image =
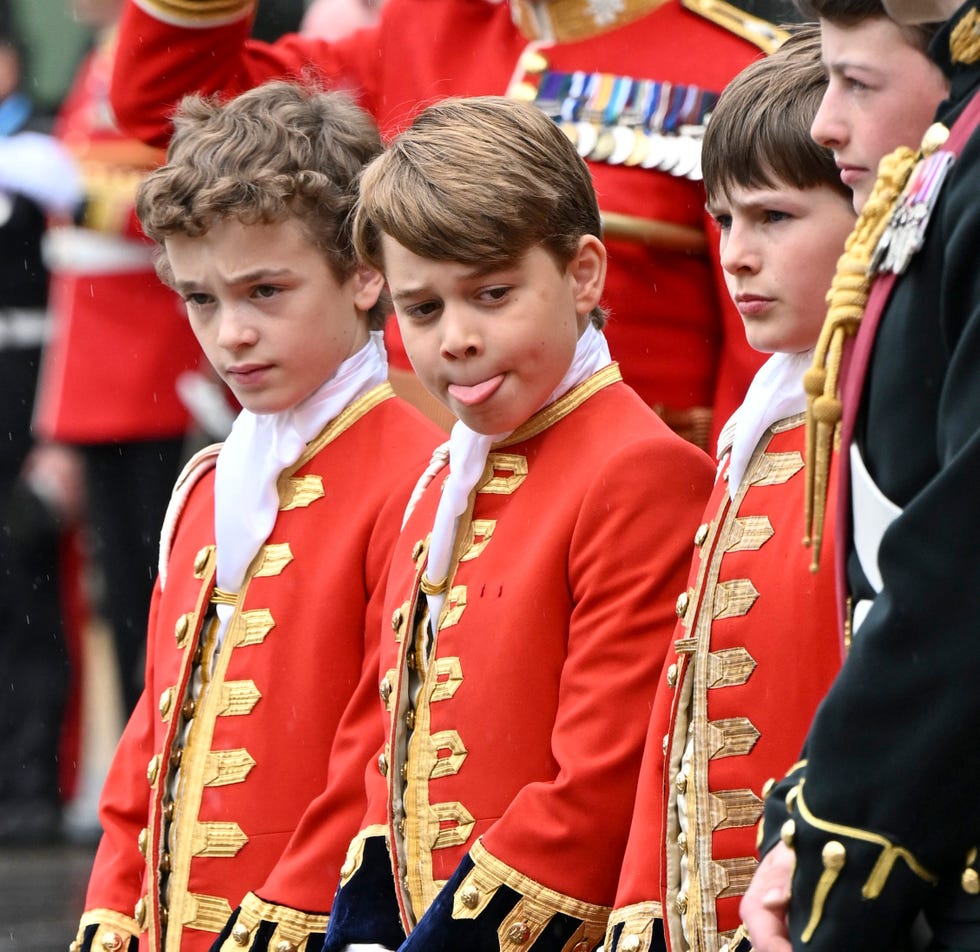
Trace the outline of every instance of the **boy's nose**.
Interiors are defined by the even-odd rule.
[[[753,245],[750,234],[747,230],[733,223],[730,228],[725,242],[720,252],[720,263],[726,272],[733,275],[741,273],[753,272],[758,269],[758,255]]]
[[[447,359],[457,359],[476,356],[482,352],[483,346],[478,320],[464,313],[459,309],[451,309],[447,307],[441,320],[442,336],[440,347],[441,355]]]
[[[833,150],[844,144],[846,140],[846,133],[840,118],[835,95],[828,87],[811,124],[810,131],[811,137],[820,145]]]
[[[219,320],[217,339],[218,345],[227,350],[234,350],[254,344],[257,339],[257,333],[253,325],[242,312],[240,308],[230,307],[222,309]]]

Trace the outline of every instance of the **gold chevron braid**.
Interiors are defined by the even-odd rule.
[[[842,413],[839,391],[840,366],[846,339],[856,334],[866,306],[873,279],[868,272],[874,252],[891,216],[893,206],[905,186],[918,154],[904,145],[881,160],[874,188],[845,244],[827,299],[828,312],[815,350],[813,364],[805,373],[803,382],[807,398],[806,423],[805,525],[803,544],[812,548],[810,571],[818,571],[822,541],[831,461]]]

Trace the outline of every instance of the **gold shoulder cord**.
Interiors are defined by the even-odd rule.
[[[827,299],[828,311],[815,351],[813,364],[804,375],[804,387],[807,397],[806,424],[805,521],[804,545],[812,548],[811,571],[816,573],[819,563],[832,452],[838,440],[842,408],[839,392],[840,365],[846,339],[855,335],[864,313],[874,276],[868,273],[872,256],[889,220],[894,203],[904,187],[917,158],[917,153],[905,146],[881,159],[875,186],[845,244]]]

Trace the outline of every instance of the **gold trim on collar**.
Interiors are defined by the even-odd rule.
[[[618,28],[651,12],[663,4],[666,0],[620,0],[616,3],[602,3],[595,0],[510,0],[512,16],[521,33],[530,40],[550,42],[569,42],[586,39]]]
[[[686,8],[747,41],[768,54],[778,49],[790,34],[769,21],[751,14],[724,0],[681,0],[682,5]]]
[[[386,382],[373,388],[351,403],[327,424],[321,432],[308,443],[305,449],[295,464],[283,471],[278,480],[280,500],[291,498],[291,492],[287,485],[291,476],[327,445],[338,437],[371,410],[385,401],[394,397],[395,393],[390,384]]]
[[[569,391],[553,403],[544,408],[519,427],[508,437],[499,443],[494,444],[493,449],[519,444],[532,438],[559,421],[569,414],[596,393],[612,384],[622,381],[622,376],[618,364],[614,362],[608,365]]]

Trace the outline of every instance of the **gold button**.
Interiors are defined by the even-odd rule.
[[[387,754],[383,753],[378,758],[378,769],[383,777],[387,777],[389,766]]]
[[[159,702],[159,710],[162,718],[167,720],[172,706],[175,689],[171,687],[164,690],[161,694]]]
[[[783,824],[780,830],[780,839],[788,848],[793,848],[795,836],[795,823],[793,819],[787,819]]]
[[[194,575],[201,578],[207,567],[211,549],[211,546],[205,546],[199,550],[194,559]]]
[[[842,843],[834,840],[829,840],[824,846],[821,853],[822,861],[825,868],[829,870],[838,871],[843,868],[846,860],[846,849]]]
[[[192,656],[192,664],[195,666],[200,666],[203,656],[203,647],[200,645],[198,645],[195,650]]]
[[[397,829],[399,836],[404,837],[405,833],[406,825],[406,821],[403,816],[399,821],[397,825]]]
[[[705,544],[709,530],[709,523],[702,523],[696,531],[694,539],[695,544],[699,549]]]
[[[110,931],[104,934],[101,940],[101,947],[108,952],[117,952],[123,947],[123,939],[118,933]]]
[[[159,913],[160,922],[162,926],[166,926],[169,920],[169,913],[167,907],[161,906]]]
[[[961,877],[961,885],[963,890],[968,894],[974,896],[980,894],[980,876],[976,870],[972,868],[966,868]]]
[[[392,692],[392,687],[391,683],[387,677],[384,677],[379,684],[379,694],[382,701],[387,705]]]
[[[190,629],[190,613],[185,613],[178,618],[175,624],[175,639],[178,648],[184,648]]]
[[[138,835],[137,843],[139,851],[144,857],[146,856],[149,839],[149,830],[145,826]]]
[[[275,947],[276,952],[295,952],[296,946],[285,940],[280,940]]]
[[[931,124],[924,134],[921,143],[921,149],[925,156],[930,155],[942,146],[946,141],[950,134],[950,130],[944,125],[938,122]]]
[[[141,897],[134,906],[134,918],[141,930],[145,926],[146,914],[146,901],[145,897]]]
[[[173,820],[174,812],[174,800],[168,800],[164,803],[163,810],[163,814],[164,818],[167,822],[171,822]]]
[[[414,710],[409,710],[405,716],[405,723],[408,730],[414,730],[415,726],[415,719],[416,715]]]
[[[178,748],[172,752],[169,759],[170,766],[175,769],[179,769],[182,761],[182,755],[183,753],[182,748]]]
[[[668,748],[669,742],[669,734],[665,734],[662,739],[662,745],[663,753],[666,754]]]
[[[686,895],[680,894],[675,901],[675,909],[682,916],[686,914],[688,903]]]
[[[768,798],[775,783],[775,778],[769,778],[763,785],[761,791],[763,799]]]
[[[392,629],[396,632],[400,629],[404,616],[401,608],[396,608],[393,612],[391,622]]]
[[[407,653],[406,657],[406,661],[407,667],[411,670],[416,670],[416,655],[413,649]]]
[[[171,858],[169,852],[164,852],[161,857],[159,865],[160,872],[169,873],[171,869]]]
[[[687,845],[687,839],[685,833],[681,832],[678,836],[677,841],[678,846],[682,851],[686,851]]]
[[[682,619],[684,618],[688,609],[690,598],[689,592],[685,591],[680,594],[677,598],[675,606],[676,615]]]
[[[518,945],[524,944],[530,936],[530,929],[526,923],[516,923],[510,926],[507,931],[507,938],[512,942]]]
[[[150,785],[154,785],[158,777],[161,761],[161,755],[154,755],[149,761],[147,769],[147,778]]]
[[[194,701],[188,698],[182,705],[181,710],[182,715],[185,720],[189,720],[193,718],[196,710],[196,705]]]
[[[677,778],[676,783],[677,790],[681,793],[685,793],[687,787],[688,779],[684,773],[680,773]]]
[[[407,781],[409,772],[408,762],[402,764],[400,771],[400,776],[403,781]]]
[[[668,687],[672,689],[676,687],[678,680],[678,667],[676,663],[672,663],[667,670],[666,679]]]
[[[424,550],[424,542],[421,540],[417,540],[412,549],[411,556],[412,561],[417,563]]]
[[[235,943],[240,946],[244,946],[248,945],[250,937],[249,929],[240,923],[236,923],[232,931],[232,938]]]
[[[460,900],[463,906],[469,909],[475,909],[479,903],[480,899],[480,895],[479,890],[471,884],[464,887],[460,893]]]
[[[586,940],[582,940],[572,947],[571,952],[591,952],[592,945]]]
[[[619,945],[620,952],[638,952],[641,947],[641,938],[637,935],[630,935],[623,938],[622,942]]]

